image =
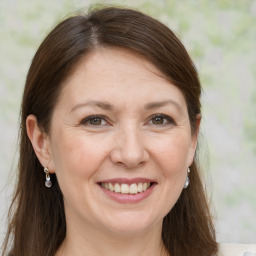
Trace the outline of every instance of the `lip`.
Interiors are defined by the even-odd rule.
[[[119,178],[117,179],[113,179],[103,180],[97,183],[100,188],[104,193],[106,196],[115,201],[119,203],[125,203],[123,204],[132,203],[137,203],[142,201],[151,195],[157,184],[157,182],[153,180],[145,178],[125,179],[127,178]],[[147,182],[151,183],[151,185],[146,191],[135,194],[125,194],[113,192],[104,188],[99,184],[103,183],[113,183],[113,184],[117,183],[122,184],[126,184],[130,185],[134,183],[145,183],[143,182]]]
[[[103,183],[111,183],[126,184],[130,185],[136,183],[155,183],[157,182],[151,179],[146,178],[142,178],[138,177],[138,178],[129,179],[127,178],[118,178],[103,180],[99,181],[98,184]]]

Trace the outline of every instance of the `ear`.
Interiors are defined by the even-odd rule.
[[[196,117],[196,129],[197,130],[193,131],[192,137],[190,150],[189,155],[189,163],[188,168],[191,165],[194,159],[195,153],[196,151],[198,138],[199,134],[201,119],[201,114],[197,114]]]
[[[43,167],[47,167],[52,174],[54,172],[54,168],[52,160],[51,150],[50,147],[49,136],[39,128],[36,116],[32,115],[29,115],[26,120],[26,126],[27,134],[29,138],[34,150],[37,157]]]

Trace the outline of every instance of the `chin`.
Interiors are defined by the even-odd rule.
[[[127,236],[135,234],[143,233],[154,227],[159,225],[161,228],[162,224],[162,220],[160,221],[155,221],[149,218],[149,216],[147,217],[146,213],[137,215],[131,214],[133,213],[127,213],[129,214],[124,214],[124,216],[115,217],[113,221],[107,225],[109,230],[114,233]]]

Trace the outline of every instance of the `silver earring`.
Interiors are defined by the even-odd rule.
[[[186,189],[187,188],[190,182],[189,176],[188,176],[190,172],[190,168],[188,168],[187,173],[186,182],[185,180],[184,189]]]
[[[47,188],[51,188],[52,184],[51,179],[50,181],[50,176],[49,171],[47,167],[44,168],[44,172],[46,175],[45,185]]]

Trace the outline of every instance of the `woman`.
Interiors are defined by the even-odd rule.
[[[55,27],[40,46],[29,69],[23,97],[21,116],[19,175],[16,193],[12,202],[13,213],[4,245],[3,255],[23,256],[32,255],[56,255],[147,255],[204,256],[217,255],[218,249],[215,237],[215,232],[199,173],[196,155],[197,141],[200,123],[200,96],[201,88],[196,70],[184,47],[174,34],[163,24],[137,11],[119,8],[105,8],[94,10],[86,15],[78,15],[65,20]]]

